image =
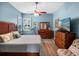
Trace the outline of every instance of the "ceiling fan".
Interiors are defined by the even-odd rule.
[[[38,10],[37,6],[38,8],[37,4],[38,6],[38,2],[35,2],[36,6],[36,9],[34,11],[34,15],[37,16],[44,14],[48,14],[47,13],[46,11],[42,11]]]

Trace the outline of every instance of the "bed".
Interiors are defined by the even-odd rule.
[[[4,43],[0,43],[0,55],[9,56],[29,56],[27,55],[32,56],[30,55],[34,56],[32,55],[36,56],[34,55],[40,55],[40,51],[41,39],[39,35],[21,35],[21,37],[20,38],[11,40]],[[17,31],[17,28],[15,24],[11,23],[4,22],[0,22],[0,26],[1,30],[0,28],[0,34],[3,34],[14,31]],[[2,26],[3,24],[3,28]],[[5,30],[5,28],[6,28],[6,29]]]

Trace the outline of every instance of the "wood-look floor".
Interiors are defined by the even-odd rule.
[[[58,48],[55,43],[53,39],[43,39],[42,42],[42,52],[44,55],[45,56],[57,56],[57,50]]]

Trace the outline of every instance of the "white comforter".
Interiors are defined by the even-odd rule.
[[[22,35],[20,38],[11,40],[7,42],[3,43],[0,43],[0,52],[39,52],[40,50],[41,39],[39,35]]]

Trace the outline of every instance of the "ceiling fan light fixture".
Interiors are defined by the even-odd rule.
[[[38,13],[34,13],[34,16],[39,16],[39,14]]]
[[[36,10],[34,11],[34,15],[37,16],[39,16],[43,14],[47,14],[47,12],[38,10],[37,7],[38,2],[34,3],[36,4]]]

